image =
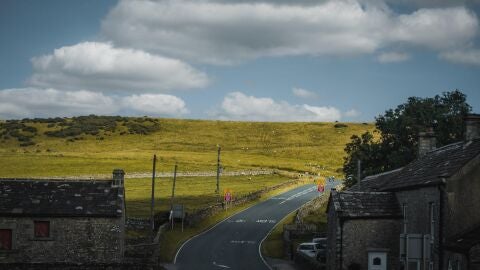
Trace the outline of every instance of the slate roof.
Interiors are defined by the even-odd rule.
[[[400,207],[394,193],[390,192],[358,192],[344,191],[342,192],[332,191],[331,196],[331,200],[329,207],[333,206],[340,217],[345,218],[400,218],[402,215]]]
[[[94,181],[90,180],[76,181],[58,181],[15,179],[0,179],[0,215],[5,216],[37,216],[60,217],[116,217],[121,216],[124,202],[122,187],[112,187],[112,181]]]
[[[442,178],[447,178],[454,175],[456,173],[471,160],[480,154],[480,139],[479,139],[467,142],[460,142],[452,144],[430,151],[424,156],[408,164],[400,171],[396,174],[384,180],[379,189],[384,191],[408,188],[416,186],[422,186],[435,185],[441,183]]]
[[[361,186],[357,183],[348,189],[348,191],[378,191],[382,188],[385,183],[386,180],[387,182],[390,178],[394,177],[399,174],[399,172],[404,168],[400,168],[398,169],[374,175],[368,176],[361,180]]]

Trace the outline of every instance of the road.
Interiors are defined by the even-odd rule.
[[[260,254],[260,245],[263,240],[276,224],[278,222],[287,215],[315,197],[320,195],[316,185],[306,185],[268,199],[228,218],[211,229],[189,240],[180,249],[175,258],[174,265],[170,265],[169,269],[194,269],[198,270],[209,269],[236,269],[261,270],[270,269]],[[339,183],[335,182],[327,185],[326,190]]]

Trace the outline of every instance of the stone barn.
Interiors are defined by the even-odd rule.
[[[125,209],[124,174],[123,170],[113,170],[113,180],[80,180],[76,181],[54,180],[0,179],[0,268],[9,264],[70,264],[75,265],[90,264],[119,264],[123,262],[124,254],[125,226]]]

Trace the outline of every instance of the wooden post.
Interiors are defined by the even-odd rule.
[[[171,209],[173,209],[174,198],[175,194],[176,179],[177,171],[177,165],[176,163],[174,167],[173,184],[172,188],[171,203]]]
[[[170,219],[171,224],[171,228],[172,230],[174,226],[173,209],[174,200],[175,192],[176,181],[177,167],[177,162],[174,167],[173,185],[172,186],[171,204],[170,216],[171,220]],[[182,230],[183,232],[183,229]]]
[[[359,189],[361,192],[361,161],[359,158],[357,161],[357,180]]]
[[[216,193],[218,194],[220,190],[219,184],[220,174],[220,158],[221,148],[218,144],[217,147],[218,147],[217,162],[217,174],[216,181],[217,179],[216,184]]]
[[[154,237],[155,226],[154,221],[154,212],[155,200],[154,202],[155,196],[155,182],[156,164],[156,155],[154,155],[153,160],[152,182],[151,193],[151,207],[150,211],[151,217],[151,224],[152,240]]]

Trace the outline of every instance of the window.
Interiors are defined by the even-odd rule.
[[[381,265],[381,258],[377,257],[373,259],[373,265]]]
[[[12,248],[12,230],[10,229],[0,229],[0,250],[11,250]]]
[[[50,236],[50,222],[48,221],[34,221],[34,237],[37,238],[49,238]]]

